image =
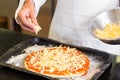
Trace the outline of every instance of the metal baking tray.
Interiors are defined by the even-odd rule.
[[[8,64],[6,63],[8,60],[9,59],[13,56],[16,56],[23,53],[22,51],[26,48],[32,46],[36,44],[39,45],[43,45],[48,46],[52,45],[53,46],[57,46],[61,45],[66,46],[73,47],[81,51],[87,55],[88,57],[90,56],[94,57],[94,59],[101,63],[99,66],[99,71],[97,72],[93,75],[92,75],[91,79],[86,79],[89,80],[107,80],[108,77],[111,69],[110,67],[112,63],[112,56],[109,54],[105,52],[90,48],[87,47],[77,46],[69,44],[63,43],[53,40],[45,38],[34,38],[26,40],[22,42],[21,42],[14,46],[5,53],[0,59],[0,65],[4,67],[5,67],[19,71],[21,71],[28,74],[31,74],[39,76],[44,77],[51,80],[54,78],[48,76],[44,76],[46,75],[36,73],[25,69],[26,68],[21,68],[17,66],[11,65],[13,64]],[[93,66],[94,66],[97,64],[95,63]],[[91,72],[91,73],[95,73],[93,72],[95,71]],[[104,76],[103,78],[101,77]],[[109,71],[108,69],[109,67]],[[105,77],[106,75],[106,79]]]

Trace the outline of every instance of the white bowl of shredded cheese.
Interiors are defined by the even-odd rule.
[[[96,38],[106,43],[111,44],[120,44],[120,7],[119,7],[112,9],[102,13],[93,19],[90,24],[89,29],[90,33]]]

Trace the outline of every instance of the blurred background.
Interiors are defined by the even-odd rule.
[[[42,6],[40,10],[37,18],[38,20],[39,25],[43,28],[42,29],[39,33],[40,34],[36,35],[33,33],[31,33],[20,28],[20,27],[15,21],[14,17],[16,8],[17,8],[19,1],[20,0],[0,0],[0,28],[3,28],[8,29],[12,31],[14,31],[21,32],[21,33],[35,36],[42,37],[46,37],[44,38],[48,37],[49,29],[52,18],[52,17],[54,13],[56,2],[56,0],[47,0],[45,4]]]

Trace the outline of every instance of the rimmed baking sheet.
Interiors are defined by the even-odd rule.
[[[0,65],[6,67],[17,70],[17,71],[21,71],[26,73],[35,75],[44,77],[49,79],[53,79],[52,77],[41,74],[40,74],[27,70],[23,67],[17,66],[13,64],[8,62],[12,57],[16,57],[16,58],[20,56],[18,55],[24,55],[24,50],[32,46],[38,45],[39,46],[47,46],[45,47],[54,46],[64,45],[66,46],[73,47],[83,52],[84,53],[90,58],[91,62],[91,67],[90,65],[91,69],[90,72],[84,77],[78,76],[71,79],[74,80],[79,80],[77,79],[86,80],[84,79],[89,80],[95,80],[99,79],[106,69],[111,65],[112,61],[111,58],[112,60],[112,56],[105,52],[94,49],[89,48],[85,47],[77,46],[72,45],[58,42],[50,39],[42,38],[31,38],[33,39],[29,39],[25,41],[21,42],[10,49],[0,58]],[[18,58],[17,60],[19,60]]]

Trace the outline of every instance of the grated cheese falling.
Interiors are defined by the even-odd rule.
[[[38,33],[41,29],[42,28],[38,25],[34,25],[36,24],[32,23],[34,26],[35,33],[37,36]]]

